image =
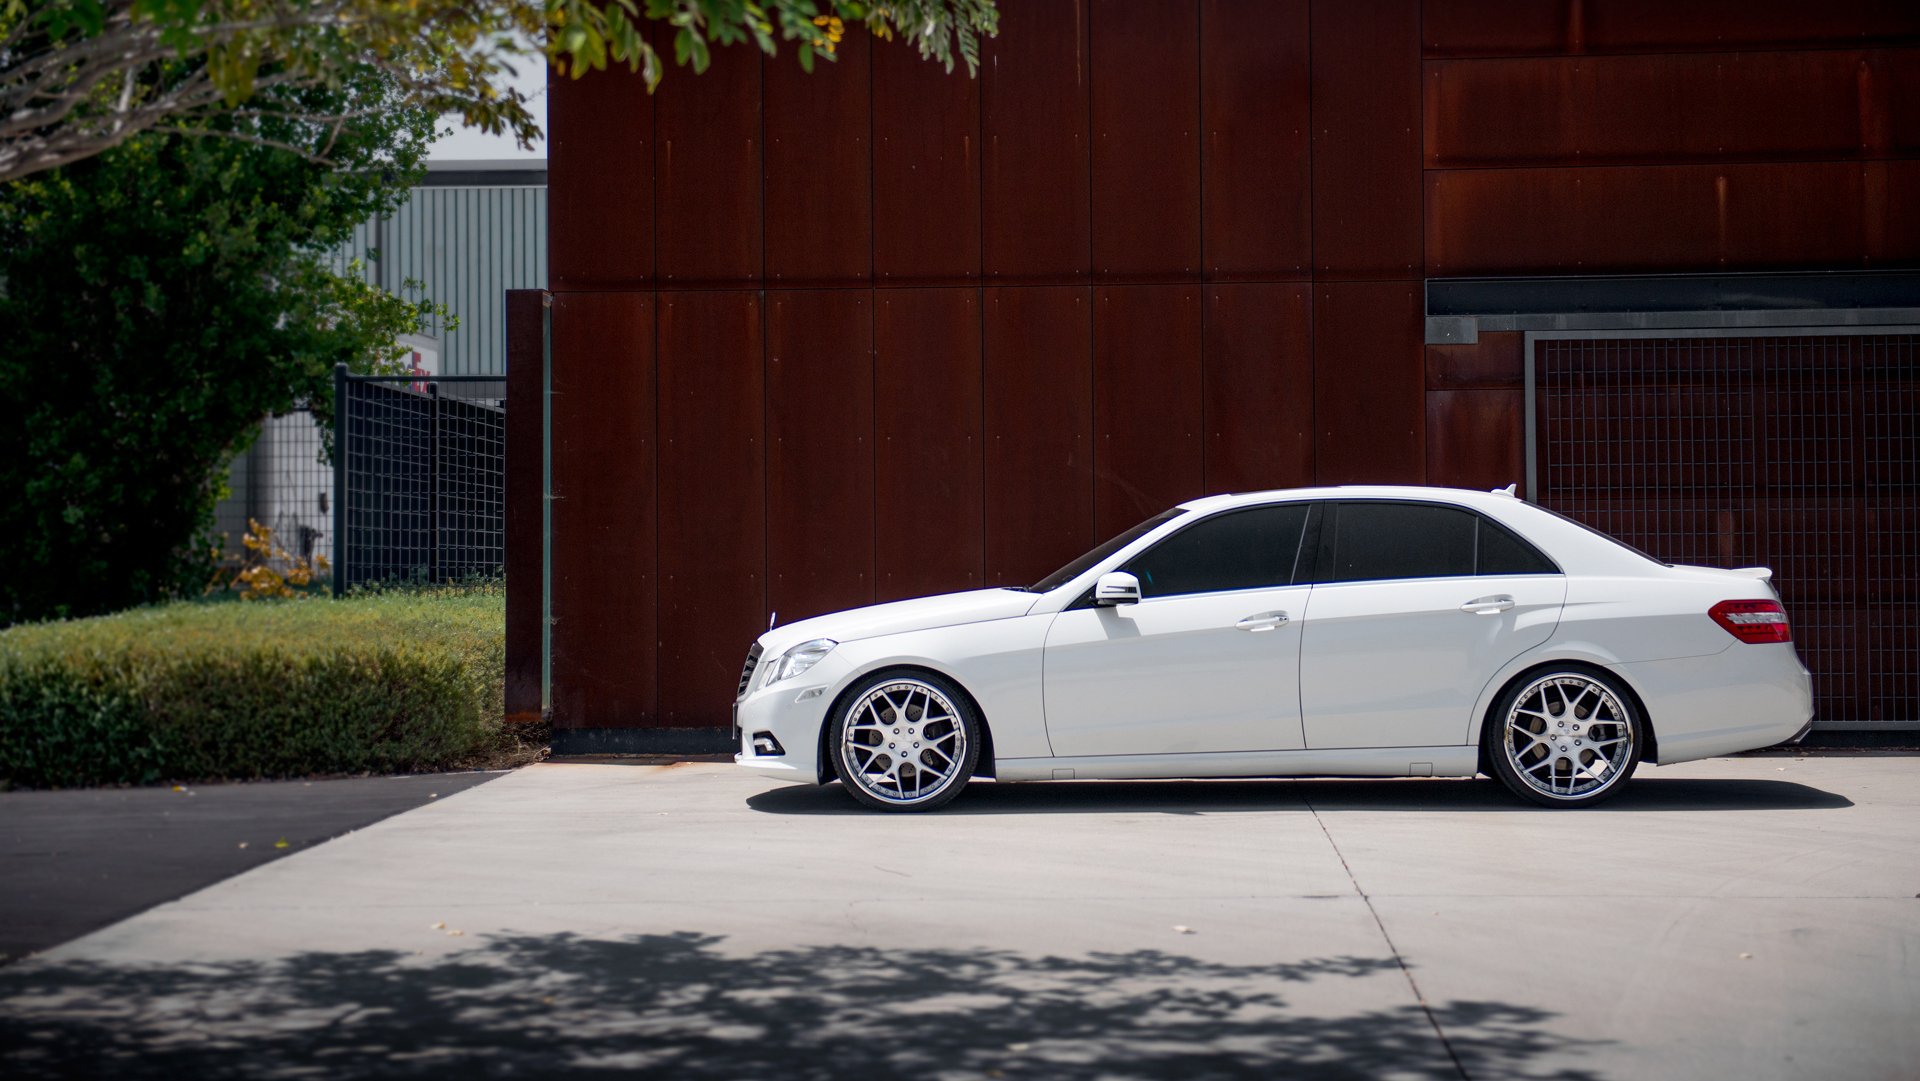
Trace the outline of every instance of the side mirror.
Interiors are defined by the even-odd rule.
[[[1095,583],[1093,599],[1096,606],[1112,606],[1139,603],[1141,599],[1139,580],[1133,575],[1123,572],[1110,572],[1100,577]]]

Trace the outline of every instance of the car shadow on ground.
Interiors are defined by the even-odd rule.
[[[406,951],[309,952],[274,961],[145,965],[37,961],[0,972],[0,1041],[11,1077],[192,1078],[550,1076],[821,1079],[842,1077],[1179,1078],[1269,1077],[1318,1078],[1435,1077],[1597,1079],[1578,1062],[1602,1043],[1569,1034],[1554,1012],[1490,1000],[1418,1006],[1392,957],[1332,957],[1269,965],[1224,964],[1151,949],[1060,958],[992,949],[795,948],[739,955],[718,936],[679,933],[592,940],[570,934],[484,936],[468,948],[429,958]],[[1311,1013],[1292,1004],[1301,996],[1315,1001]]]
[[[1030,782],[1014,784],[976,783],[935,814],[1138,813],[1198,814],[1311,809],[1322,812],[1368,810],[1430,810],[1552,814],[1560,811],[1524,803],[1491,779],[1405,779],[1373,780],[1309,779]],[[1668,778],[1640,775],[1617,795],[1582,813],[1621,813],[1658,811],[1824,810],[1854,806],[1845,796],[1786,780],[1729,778]],[[782,786],[747,798],[747,806],[763,813],[807,815],[870,814],[835,783],[824,786]]]

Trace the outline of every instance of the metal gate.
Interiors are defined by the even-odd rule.
[[[1666,561],[1714,566],[1770,565],[1793,622],[1797,646],[1813,675],[1819,728],[1920,728],[1920,636],[1910,616],[1920,590],[1920,334],[1774,330],[1750,337],[1724,331],[1602,336],[1602,332],[1529,335],[1529,488],[1541,504],[1621,538]]]
[[[497,377],[355,376],[336,374],[335,520],[336,554],[333,582],[336,593],[369,581],[440,582],[502,575],[505,550],[505,382]]]

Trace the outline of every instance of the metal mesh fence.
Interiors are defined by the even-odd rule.
[[[1920,587],[1920,335],[1545,339],[1536,343],[1537,500],[1670,562],[1718,566],[1768,565],[1793,620],[1796,645],[1813,675],[1818,724],[1852,727],[1920,727],[1920,640],[1899,609]]]
[[[320,556],[330,563],[333,557],[333,467],[326,461],[322,429],[304,405],[284,415],[267,418],[251,447],[233,460],[228,473],[229,496],[216,505],[214,531],[221,538],[224,557],[237,565],[246,558],[242,542],[253,521],[272,530],[275,545],[309,562]]]
[[[336,484],[341,495],[335,523],[339,543],[334,578],[336,592],[369,581],[448,581],[503,574],[505,545],[505,381],[486,377],[364,377],[341,375],[336,378]]]

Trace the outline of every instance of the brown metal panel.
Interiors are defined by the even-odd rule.
[[[1796,163],[1747,165],[1431,171],[1427,174],[1427,258],[1429,275],[1794,268],[1860,266],[1869,262],[1869,223],[1874,213],[1891,214],[1868,198],[1867,174],[1880,163]],[[1920,251],[1903,244],[1882,253],[1881,262],[1912,261]]]
[[[1427,392],[1425,417],[1427,484],[1489,490],[1525,482],[1524,439],[1524,392],[1518,389],[1478,390],[1439,390]]]
[[[1417,0],[1314,0],[1312,7],[1312,207],[1314,260],[1318,277],[1325,279],[1404,279],[1418,276],[1421,262],[1421,82],[1419,58],[1420,11]]]
[[[984,570],[981,329],[979,290],[971,288],[876,291],[874,384],[876,600],[882,601],[980,587]]]
[[[753,292],[669,292],[659,296],[659,470],[660,510],[659,725],[666,727],[726,726],[745,651],[767,623],[762,302]],[[620,568],[618,548],[596,553],[603,567]]]
[[[1874,54],[1874,63],[1863,77],[1870,82],[1862,91],[1863,107],[1870,111],[1870,118],[1863,125],[1880,143],[1877,149],[1891,153],[1911,156],[1920,150],[1920,49],[1885,50]]]
[[[1091,289],[1083,287],[1026,287],[983,290],[983,320],[986,584],[1032,583],[1093,545]]]
[[[504,709],[508,720],[518,722],[539,721],[542,708],[543,531],[541,514],[545,503],[542,438],[546,293],[536,290],[508,290],[506,300],[507,385],[505,491],[505,576],[506,580]]]
[[[1095,290],[1094,329],[1095,535],[1111,536],[1176,504],[1205,494],[1202,445],[1201,302],[1199,286],[1142,285],[1105,287]]]
[[[1311,289],[1305,285],[1214,284],[1205,288],[1203,376],[1205,433],[1203,487],[1210,492],[1249,491],[1312,484],[1314,474],[1312,316]]]
[[[1493,56],[1564,52],[1573,8],[1583,0],[1424,0],[1421,24],[1423,51],[1427,56]]]
[[[902,41],[878,42],[873,49],[873,214],[875,279],[880,285],[953,284],[974,281],[981,269],[979,82],[922,59],[914,48]]]
[[[1518,332],[1490,332],[1482,331],[1476,345],[1436,345],[1426,347],[1427,374],[1426,387],[1431,390],[1462,389],[1519,389],[1524,380],[1524,335]]]
[[[1419,282],[1382,282],[1374,283],[1322,283],[1315,286],[1314,333],[1314,386],[1316,437],[1316,478],[1319,483],[1423,483],[1426,473],[1423,460],[1425,403],[1421,383],[1423,327],[1422,291]]]
[[[835,63],[817,62],[811,76],[786,54],[763,63],[765,134],[764,190],[766,277],[769,285],[864,284],[871,279],[872,259],[869,134],[870,34],[855,32],[841,41]]]
[[[579,79],[554,75],[549,67],[548,114],[549,283],[553,289],[630,288],[647,283],[654,273],[654,102],[642,78],[623,69],[591,73]]]
[[[1866,168],[1866,225],[1869,261],[1874,267],[1912,266],[1920,261],[1920,160],[1871,163]]]
[[[1002,9],[1000,33],[984,45],[980,81],[983,146],[983,262],[988,281],[1012,284],[1051,284],[1084,280],[1090,272],[1088,131],[1090,102],[1087,14],[1082,3],[1013,4]]]
[[[1797,0],[1608,0],[1425,0],[1423,39],[1428,56],[1483,56],[1617,52],[1706,51],[1762,47],[1782,48],[1855,45],[1867,41],[1910,42],[1920,37],[1920,8],[1900,0],[1842,0],[1818,4]]]
[[[1430,168],[1755,159],[1830,159],[1883,153],[1873,101],[1885,88],[1872,80],[1878,54],[1856,51],[1783,51],[1779,52],[1445,61],[1426,64],[1426,163]]]
[[[1197,6],[1148,0],[1094,0],[1090,17],[1092,49],[1092,138],[1091,142],[1092,246],[1095,280],[1191,281],[1200,277],[1199,19]]]
[[[1878,41],[1913,41],[1920,37],[1920,6],[1900,0],[1700,0],[1677,4],[1667,0],[1587,0],[1581,7],[1583,15],[1580,39],[1592,51],[1646,51],[1664,49],[1790,48]]]
[[[551,435],[552,475],[552,720],[561,728],[644,726],[653,723],[656,710],[656,551],[654,296],[648,292],[557,294],[552,309]]]
[[[678,68],[661,81],[655,95],[657,152],[656,175],[658,274],[661,286],[678,288],[738,284],[757,280],[763,271],[762,247],[760,53],[751,47],[714,47],[710,69],[697,76]],[[671,39],[663,34],[657,44],[671,54]]]
[[[1204,264],[1209,280],[1274,280],[1306,277],[1311,263],[1310,81],[1307,0],[1203,0],[1201,7],[1201,77]]]
[[[873,560],[875,537],[873,415],[872,290],[769,291],[767,295],[766,425],[768,606],[783,622],[872,603],[874,596]]]

